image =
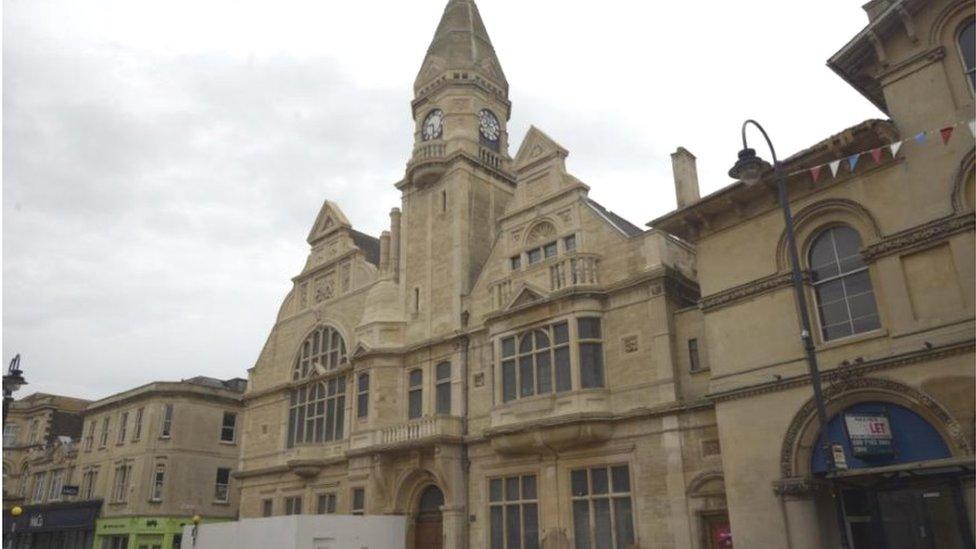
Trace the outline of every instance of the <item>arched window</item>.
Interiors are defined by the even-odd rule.
[[[958,35],[958,45],[966,76],[972,91],[976,91],[976,21],[968,21],[961,29]]]
[[[306,338],[302,345],[299,358],[293,372],[293,380],[303,379],[333,370],[347,363],[346,345],[340,333],[332,327],[324,326],[316,330]]]
[[[821,329],[824,342],[880,328],[880,322],[868,270],[860,254],[861,240],[858,233],[850,227],[836,226],[823,231],[814,239],[809,252],[809,260]]]
[[[569,336],[568,323],[564,321],[538,329],[531,330],[502,340],[502,392],[503,402],[534,395],[568,391],[571,389]]]

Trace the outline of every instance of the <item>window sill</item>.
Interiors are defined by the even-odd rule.
[[[878,329],[849,336],[825,342],[821,341],[815,347],[817,352],[825,351],[871,340],[889,336],[887,329],[883,328]]]
[[[705,373],[709,373],[710,372],[710,368],[698,368],[700,369],[693,370],[689,370],[689,374],[693,375]]]
[[[162,435],[158,438],[161,440],[171,440],[172,437],[169,435]]]
[[[212,505],[221,506],[230,506],[230,502],[228,501],[220,501],[214,500],[213,502],[212,500]]]
[[[127,504],[127,502],[125,501],[112,501],[114,502],[109,502],[109,505],[112,506],[123,506]]]
[[[237,441],[230,441],[220,440],[219,443],[220,444],[228,446],[235,446],[237,445]]]
[[[148,500],[148,503],[153,504],[160,504],[164,501],[161,499],[152,499],[152,498]]]

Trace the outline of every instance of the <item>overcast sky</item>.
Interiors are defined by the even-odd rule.
[[[411,86],[447,0],[184,1],[6,0],[3,19],[3,365],[19,352],[29,385],[18,396],[38,390],[97,399],[153,380],[174,380],[201,374],[223,378],[246,376],[308,251],[304,238],[324,198],[337,201],[357,229],[376,235],[387,226],[389,208],[399,205],[395,188],[412,146]],[[784,157],[864,119],[884,116],[824,65],[867,22],[860,1],[785,2],[781,0],[654,2],[642,0],[480,0],[479,7],[510,84],[513,115],[510,126],[513,155],[531,123],[570,149],[569,170],[592,187],[591,196],[640,226],[675,207],[669,155],[680,144],[697,155],[703,195],[731,183],[725,173],[736,157],[740,121],[752,116],[764,124]]]

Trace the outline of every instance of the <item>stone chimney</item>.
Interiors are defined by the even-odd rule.
[[[390,215],[391,221],[389,255],[389,259],[390,269],[393,274],[394,280],[399,281],[400,263],[400,248],[401,244],[400,240],[401,232],[401,212],[399,208],[392,208]]]
[[[389,231],[382,231],[380,238],[380,251],[379,270],[381,274],[388,274],[390,270],[390,249],[391,237]]]
[[[680,209],[696,202],[700,199],[700,194],[697,174],[696,157],[683,147],[678,147],[677,151],[671,154],[674,183],[676,192],[677,206]]]

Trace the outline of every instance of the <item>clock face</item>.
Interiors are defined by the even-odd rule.
[[[486,109],[484,109],[479,112],[480,124],[480,135],[487,141],[493,143],[498,142],[500,135],[500,125],[498,120],[492,112]]]
[[[443,112],[439,109],[435,109],[428,114],[424,121],[422,128],[422,137],[424,141],[427,141],[441,138],[443,129]]]

